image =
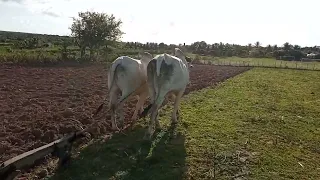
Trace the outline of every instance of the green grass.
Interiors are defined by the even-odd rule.
[[[275,67],[290,68],[303,69],[320,70],[320,62],[315,62],[317,61],[311,62],[291,61],[275,60],[277,59],[271,58],[250,58],[230,57],[223,57],[225,58],[220,57],[202,56],[191,54],[189,55],[195,59],[199,59],[205,63],[206,62],[210,62],[211,64],[220,65],[224,65],[245,66],[250,65],[248,66],[263,67]]]
[[[171,107],[165,107],[160,113],[162,130],[156,134],[151,144],[141,140],[145,131],[143,122],[136,126],[134,130],[125,132],[127,134],[117,134],[105,143],[95,143],[84,149],[78,157],[72,161],[68,168],[61,169],[50,179],[79,179],[126,179],[130,180],[141,179],[215,179],[232,179],[236,176],[251,179],[320,179],[320,95],[320,72],[314,71],[304,71],[277,69],[269,69],[255,68],[225,82],[213,89],[209,88],[204,90],[192,93],[185,97],[181,104],[181,118],[177,127],[169,127]]]
[[[38,65],[45,64],[56,63],[60,62],[71,61],[77,62],[80,58],[80,52],[78,47],[72,46],[68,47],[67,52],[68,50],[68,59],[62,57],[62,53],[61,46],[56,46],[49,48],[24,49],[12,49],[9,47],[4,46],[0,46],[0,63],[12,63],[35,64],[40,64]],[[95,56],[95,60],[102,62],[110,62],[114,61],[118,57],[124,55],[130,56],[137,59],[138,54],[144,50],[138,49],[117,49],[113,48],[112,52],[105,52],[104,50],[100,50],[99,54]],[[161,53],[163,51],[150,50],[145,50],[154,55]],[[89,50],[85,53],[89,56]],[[13,51],[7,51],[8,48]]]

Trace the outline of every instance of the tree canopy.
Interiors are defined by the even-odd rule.
[[[81,51],[81,57],[83,56],[87,47],[90,49],[90,55],[92,55],[93,50],[99,48],[100,46],[109,44],[113,41],[119,40],[124,33],[120,29],[122,22],[120,19],[116,19],[113,14],[109,15],[105,13],[93,12],[88,11],[84,12],[78,12],[78,18],[73,18],[73,22],[70,28],[71,32],[71,36],[75,38],[76,44],[80,47]]]

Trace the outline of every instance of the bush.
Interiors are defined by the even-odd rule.
[[[299,60],[305,56],[301,51],[293,50],[291,51],[290,51],[288,55],[296,57],[295,58],[295,60]]]
[[[14,50],[10,47],[6,47],[6,51],[9,53],[12,53],[13,51]]]
[[[27,64],[45,64],[56,63],[58,60],[58,58],[49,54],[43,53],[34,53],[20,52],[16,52],[14,53],[6,53],[0,54],[0,62],[3,63],[8,63]]]

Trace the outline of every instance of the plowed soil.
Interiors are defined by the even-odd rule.
[[[105,120],[110,117],[105,109],[94,119],[90,118],[91,115],[103,101],[107,94],[107,67],[100,65],[92,65],[84,67],[22,67],[16,66],[0,65],[0,163],[19,154],[41,146],[57,139],[68,133],[90,126],[92,133],[99,135],[110,132],[110,122]],[[215,84],[250,69],[246,67],[235,67],[202,65],[194,65],[190,74],[191,82],[187,88],[186,93],[204,88]],[[133,113],[136,101],[134,98],[130,103],[126,103],[125,108],[125,112],[127,123]]]

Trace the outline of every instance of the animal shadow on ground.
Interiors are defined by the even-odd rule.
[[[114,135],[111,139],[104,143],[96,143],[84,149],[78,157],[72,160],[68,166],[58,170],[55,175],[50,178],[54,180],[69,179],[85,180],[93,179],[97,180],[108,179],[138,180],[183,179],[184,175],[187,170],[185,163],[186,154],[185,145],[185,136],[178,132],[176,126],[171,126],[167,128],[163,127],[161,131],[155,132],[154,137],[151,141],[144,141],[142,139],[146,130],[140,126],[136,126],[132,131],[128,131],[123,134],[119,133]]]

